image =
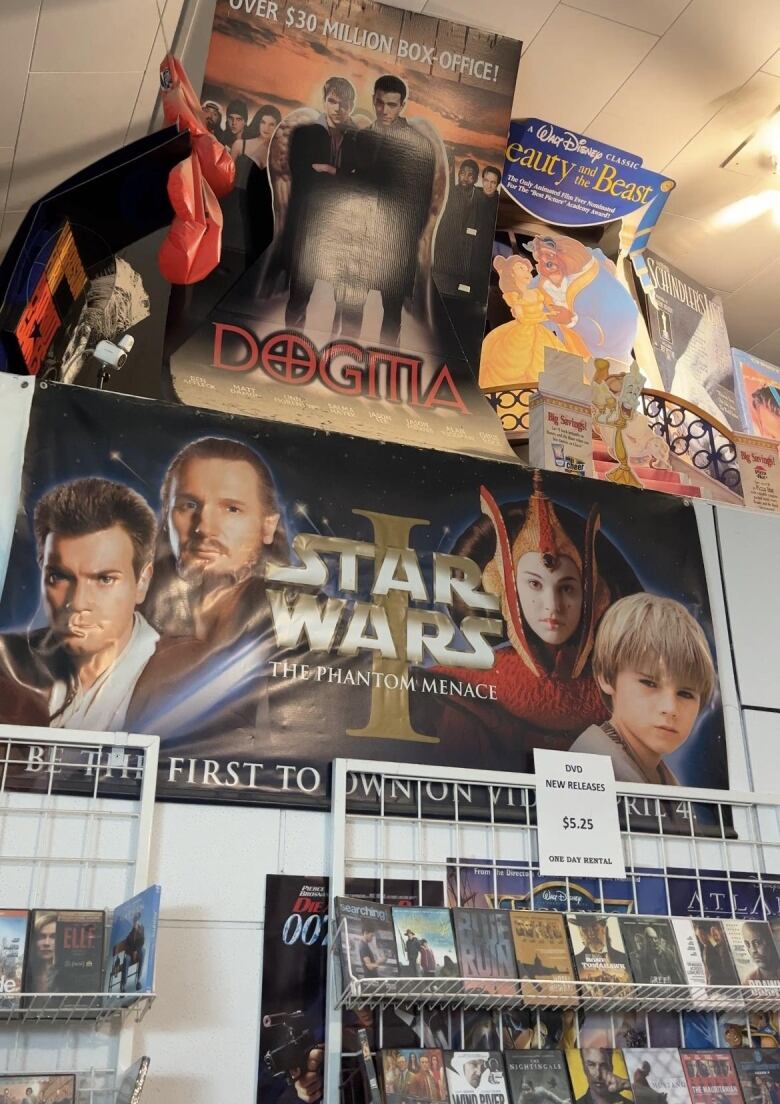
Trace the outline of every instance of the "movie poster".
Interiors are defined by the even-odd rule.
[[[266,898],[263,943],[263,969],[261,1002],[260,1053],[257,1104],[298,1104],[302,1099],[314,1104],[322,1099],[324,1055],[329,883],[325,876],[266,875]],[[410,1011],[389,1009],[382,1013],[367,1008],[343,1014],[342,1051],[355,1054],[359,1047],[357,1033],[359,1029],[367,1030],[372,1048],[383,1045],[414,1045],[419,1035],[419,1019]],[[442,886],[431,881],[385,879],[381,886],[383,901],[389,905],[439,905],[442,900]],[[346,893],[376,902],[380,898],[379,879],[347,878]]]
[[[742,427],[749,434],[774,440],[780,440],[780,369],[773,365],[739,349],[732,348],[732,357],[737,398]]]
[[[150,732],[162,736],[158,795],[164,799],[327,806],[330,760],[341,756],[516,771],[531,771],[534,746],[571,749],[582,734],[612,758],[618,780],[725,787],[727,766],[707,590],[694,511],[678,499],[501,464],[234,417],[51,383],[36,391],[27,439],[22,501],[0,606],[0,721],[84,730]],[[648,729],[645,767],[615,741],[608,708],[591,671],[594,638],[609,621],[647,648],[647,656],[688,688],[670,721],[645,684],[615,696],[613,712],[629,710],[638,694],[648,725],[663,724],[662,740]],[[19,771],[28,785],[47,780],[36,760]]]
[[[237,186],[224,202],[223,265],[244,273],[170,362],[176,396],[195,405],[478,454],[510,455],[497,420],[473,382],[483,329],[500,179],[520,51],[517,41],[372,1],[356,5],[346,0],[304,0],[300,5],[264,4],[254,7],[218,0],[202,96],[223,129],[223,139],[236,160]],[[253,219],[262,199],[252,200],[253,179],[272,194],[274,239],[260,252]]]
[[[643,166],[641,157],[544,120],[532,118],[512,121],[502,180],[504,193],[518,206],[502,209],[494,252],[492,280],[488,311],[488,330],[481,351],[479,382],[483,388],[515,387],[535,384],[544,367],[546,350],[565,351],[587,360],[606,358],[614,365],[613,373],[627,371],[630,366],[641,312],[618,265],[618,242],[631,252],[645,243],[675,183]]]
[[[741,419],[737,408],[731,352],[721,298],[648,249],[635,264],[645,263],[649,279],[645,281],[645,304],[653,349],[665,391],[693,404],[732,429],[741,429]],[[639,367],[644,370],[640,356]]]

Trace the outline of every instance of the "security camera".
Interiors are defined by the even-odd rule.
[[[93,355],[106,369],[115,368],[119,369],[126,363],[128,355],[134,344],[134,338],[130,335],[126,335],[117,343],[102,339],[96,346]]]

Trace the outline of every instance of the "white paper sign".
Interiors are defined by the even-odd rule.
[[[625,865],[619,825],[613,763],[608,755],[569,753],[537,748],[534,752],[536,783],[536,802],[538,837],[539,867],[541,874],[625,877]]]

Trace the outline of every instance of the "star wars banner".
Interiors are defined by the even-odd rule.
[[[55,384],[37,387],[27,439],[22,499],[0,606],[0,721],[99,731],[149,732],[162,736],[160,796],[186,800],[327,805],[329,761],[339,756],[529,772],[536,745],[611,755],[619,781],[725,787],[727,764],[706,582],[694,510],[678,498],[524,469],[517,465],[450,455]]]
[[[497,421],[473,381],[483,329],[501,172],[520,49],[515,40],[373,2],[355,4],[345,0],[306,0],[299,5],[218,0],[202,97],[216,130],[236,159],[237,187],[224,201],[223,263],[213,280],[231,289],[170,360],[175,394],[184,402],[358,434],[481,454],[509,454]],[[265,250],[258,221],[269,187],[273,202],[274,236]]]

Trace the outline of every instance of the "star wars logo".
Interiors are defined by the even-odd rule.
[[[428,655],[438,664],[490,670],[494,661],[493,648],[486,638],[503,634],[503,621],[494,615],[501,608],[498,597],[483,590],[479,566],[467,557],[432,552],[432,587],[427,587],[418,555],[409,545],[413,528],[430,524],[425,520],[354,509],[354,513],[369,520],[373,529],[374,543],[320,534],[298,534],[292,544],[301,564],[287,567],[269,565],[267,576],[271,583],[287,585],[294,589],[292,597],[284,589],[269,588],[269,600],[277,644],[293,649],[305,639],[311,649],[353,658],[361,652],[372,654],[372,673],[378,676],[372,688],[370,721],[359,734],[425,741],[432,739],[414,731],[409,718],[409,664],[420,664]],[[352,596],[358,592],[360,561],[372,563],[371,602],[344,597],[323,599],[319,596],[335,573],[340,591]],[[413,607],[412,603],[451,607],[457,597],[469,611],[457,627],[451,616],[437,609]],[[392,677],[393,690],[386,689]]]

